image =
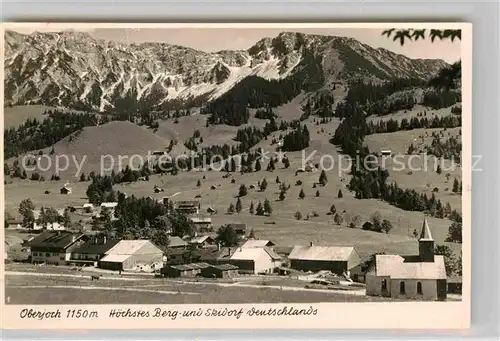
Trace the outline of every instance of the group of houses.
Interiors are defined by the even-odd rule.
[[[148,240],[117,240],[108,238],[105,236],[91,236],[81,233],[76,233],[68,231],[45,231],[32,239],[26,245],[30,250],[31,262],[37,264],[41,263],[53,265],[63,265],[96,266],[103,269],[118,271],[131,270],[150,272],[161,268],[166,261],[163,250]]]
[[[174,209],[187,214],[201,233],[189,238],[170,236],[168,248],[163,249],[148,240],[115,240],[104,237],[97,237],[56,228],[47,229],[26,243],[30,250],[31,262],[59,265],[68,265],[95,266],[105,269],[117,271],[142,271],[147,272],[158,271],[166,277],[189,277],[200,276],[212,278],[230,278],[240,275],[277,274],[288,274],[292,272],[311,273],[326,271],[342,276],[347,281],[362,282],[366,284],[366,294],[378,296],[416,298],[439,300],[446,299],[448,289],[446,273],[443,256],[434,254],[434,242],[428,222],[424,219],[419,240],[419,254],[410,256],[380,254],[375,256],[371,265],[366,269],[356,249],[351,246],[318,246],[311,242],[306,246],[296,245],[284,252],[271,241],[248,238],[246,224],[231,224],[240,238],[238,245],[230,247],[223,246],[212,236],[202,233],[210,231],[212,223],[210,218],[196,217],[201,209],[198,201],[181,201],[174,204]],[[116,207],[115,203],[104,203],[101,207],[101,211],[112,212]]]

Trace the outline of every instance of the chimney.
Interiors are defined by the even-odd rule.
[[[220,251],[221,250],[221,246],[220,242],[218,243],[217,244],[217,251]]]
[[[77,237],[73,234],[71,238],[71,241],[72,243],[75,242],[76,238]]]
[[[310,247],[313,247],[314,245],[312,241],[310,241]]]

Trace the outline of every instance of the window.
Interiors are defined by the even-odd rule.
[[[38,256],[37,252],[33,252],[33,256]]]
[[[423,293],[422,289],[422,285],[421,282],[417,282],[417,294],[422,295]]]
[[[404,294],[402,295],[406,294],[405,289],[405,282],[400,282],[400,294]]]
[[[52,256],[58,256],[58,253],[53,253]]]
[[[46,253],[46,257],[50,257],[50,253]]]

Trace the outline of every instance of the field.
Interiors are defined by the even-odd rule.
[[[305,289],[305,281],[301,286],[295,281],[291,286],[287,286],[284,280],[263,279],[252,282],[245,280],[228,283],[215,281],[185,282],[167,279],[137,278],[124,278],[104,277],[97,281],[91,281],[88,275],[44,275],[39,274],[27,275],[12,275],[6,274],[6,299],[9,304],[110,304],[114,303],[127,304],[135,304],[220,303],[275,303],[336,302],[353,302],[384,301],[381,297],[365,297],[362,289],[350,293],[336,290],[320,289]]]
[[[303,152],[286,153],[292,165],[286,170],[280,162],[273,172],[266,171],[267,161],[262,162],[262,171],[244,174],[234,173],[227,179],[222,178],[223,173],[216,171],[183,171],[176,176],[166,175],[152,175],[149,181],[115,185],[116,190],[140,197],[150,196],[154,198],[169,196],[177,200],[192,200],[199,194],[204,214],[209,206],[219,211],[211,217],[216,228],[222,224],[234,222],[244,223],[253,228],[257,237],[273,240],[279,246],[305,245],[311,242],[322,245],[354,245],[365,259],[374,252],[417,253],[418,244],[412,234],[414,229],[419,231],[424,217],[422,213],[405,211],[378,200],[357,200],[347,189],[350,165],[329,141],[339,122],[338,118],[319,126],[313,118],[306,120],[311,136],[310,146]],[[37,208],[41,206],[63,208],[67,205],[81,205],[87,201],[85,192],[90,182],[79,182],[77,178],[67,175],[64,181],[35,182],[27,180],[13,180],[5,185],[6,201],[6,212],[16,216],[19,203],[24,199],[31,198]],[[386,160],[390,175],[389,181],[395,181],[401,188],[412,188],[430,196],[435,186],[439,190],[435,195],[445,204],[449,202],[453,209],[461,210],[461,196],[451,192],[453,178],[461,178],[461,168],[457,165],[451,170],[438,174],[434,171],[434,158],[427,160],[412,160],[412,166],[418,168],[409,175],[408,167],[397,171],[394,161]],[[140,127],[134,128],[128,123],[119,123],[120,128],[125,124],[130,134],[140,130],[141,139],[132,141],[136,152],[155,148],[159,146],[140,145],[144,142],[165,140],[166,145],[169,138],[186,138],[196,129],[200,130],[201,136],[214,143],[228,142],[236,131],[235,127],[204,127],[205,118],[198,115],[181,118],[179,124],[161,126],[157,134]],[[372,151],[390,147],[393,152],[404,153],[410,143],[427,129],[366,136],[366,143]],[[346,227],[353,216],[360,216],[360,226],[375,212],[380,212],[383,219],[388,219],[395,228],[388,234],[384,234]],[[89,133],[67,150],[74,153],[76,148],[82,153],[107,153],[104,133]],[[328,180],[327,186],[313,186],[318,180],[320,172],[316,170],[296,174],[296,170],[303,167],[303,159],[310,158],[311,163],[319,163],[325,167]],[[436,242],[441,245],[446,237],[450,221],[445,219],[428,218]],[[270,200],[274,212],[268,218],[248,214],[251,201],[256,205],[266,199]],[[244,184],[249,188],[247,196],[241,198],[243,209],[240,214],[227,215],[226,211],[231,203],[235,204],[239,186]],[[131,148],[116,142],[122,134],[115,132],[116,138],[110,142],[112,155],[129,152]],[[277,132],[266,140],[261,141],[255,148],[262,147],[272,158],[276,155],[270,141],[281,133]],[[336,206],[337,212],[342,214],[344,221],[340,226],[333,223],[333,216],[327,214],[332,204]],[[276,177],[290,186],[285,199],[280,201]],[[288,113],[287,119],[296,118],[291,103],[279,109],[281,115]],[[61,195],[58,191],[67,180],[71,183],[73,194]],[[414,116],[423,109],[417,106],[413,111],[384,117]],[[101,148],[87,148],[96,136],[100,136]],[[269,186],[263,192],[257,189],[257,183],[265,178]],[[154,184],[165,189],[164,193],[155,194],[153,190]],[[298,210],[302,215],[302,220],[298,220],[293,216]],[[302,188],[307,196],[302,200],[298,196]],[[435,115],[445,115],[450,109],[443,109]],[[102,127],[91,127],[93,132],[103,129],[110,130]],[[408,155],[402,157],[403,162],[408,165]],[[342,190],[343,198],[337,198],[338,190]],[[72,217],[84,222],[88,217]],[[458,252],[461,245],[450,244]],[[255,124],[259,125],[265,121],[253,119]],[[197,180],[201,180],[201,187],[196,187]],[[294,109],[300,113],[297,102]],[[298,180],[302,181],[302,185],[295,185]],[[52,193],[44,195],[45,189]],[[424,142],[429,144],[428,137]],[[448,181],[446,173],[450,173]],[[449,131],[456,133],[457,129]]]

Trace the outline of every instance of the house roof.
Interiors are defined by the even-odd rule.
[[[216,248],[210,249],[212,248],[210,248],[195,250],[196,253],[200,255],[200,259],[204,261],[216,261],[220,260],[229,259],[236,249],[237,248],[223,247],[219,250]]]
[[[98,254],[103,254],[105,253],[115,246],[119,241],[119,240],[114,239],[116,240],[110,239],[106,240],[106,244],[105,242],[104,244],[102,239],[97,241],[97,243],[95,239],[91,239],[73,251],[75,253]]]
[[[314,260],[329,261],[347,261],[355,250],[353,247],[331,246],[294,246],[294,247],[288,257],[290,259]]]
[[[232,260],[253,260],[257,259],[263,255],[264,254],[271,258],[273,257],[263,248],[238,248],[233,254],[230,258]]]
[[[148,243],[149,243],[149,240],[120,240],[119,242],[106,252],[104,253],[107,255],[131,255],[138,251],[139,249]]]
[[[189,219],[194,223],[211,223],[212,221],[210,217],[193,217]]]
[[[240,247],[245,248],[262,248],[267,246],[271,246],[275,245],[274,243],[268,240],[253,239],[249,239]]]
[[[131,254],[110,254],[105,256],[99,261],[104,262],[112,262],[121,263],[125,261],[130,257],[131,257]]]
[[[247,227],[246,224],[242,223],[229,223],[231,224],[227,224],[235,230],[246,230]]]
[[[118,204],[117,202],[104,202],[99,206],[103,207],[110,208],[115,208]]]
[[[272,249],[268,247],[264,247],[265,252],[274,260],[280,260],[282,257],[278,254]]]
[[[426,241],[433,241],[433,238],[428,224],[427,219],[424,219],[420,236],[419,241],[421,240]]]
[[[58,248],[66,248],[73,244],[76,241],[84,237],[86,235],[79,233],[73,233],[66,231],[45,231],[28,242],[27,246],[31,247]]]
[[[168,247],[177,247],[186,246],[189,244],[181,238],[177,236],[170,236],[169,238],[169,242]]]
[[[195,270],[210,267],[210,265],[202,262],[203,263],[195,263],[176,265],[171,265],[168,267],[175,269],[183,271]]]
[[[208,240],[213,240],[213,238],[209,236],[205,235],[203,236],[195,237],[190,240],[189,243],[192,244],[200,244]]]
[[[224,271],[233,270],[237,270],[239,269],[238,266],[237,266],[230,264],[221,264],[217,265],[213,265],[210,267]]]
[[[376,275],[379,276],[385,276],[390,277],[393,279],[447,279],[444,261],[444,257],[439,255],[434,257],[434,262],[406,262],[404,257],[397,255],[376,255],[375,267]]]

